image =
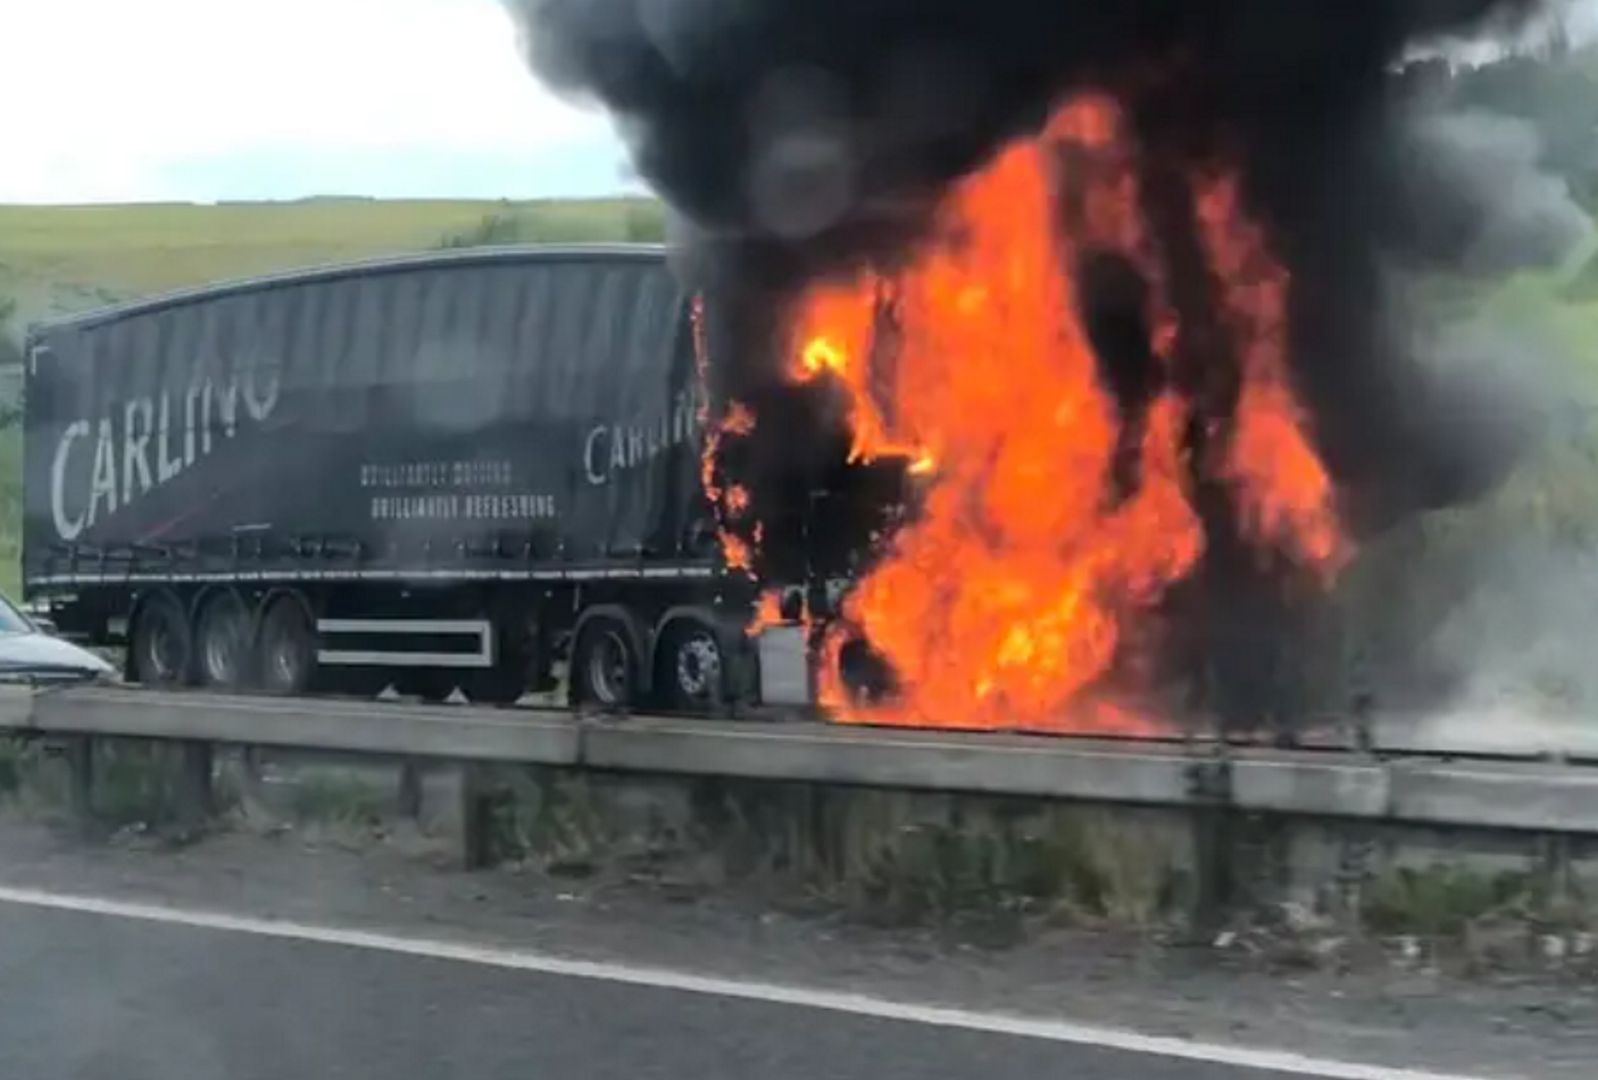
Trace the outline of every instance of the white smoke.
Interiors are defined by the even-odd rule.
[[[1468,36],[1450,35],[1418,43],[1407,52],[1408,59],[1444,59],[1460,65],[1475,66],[1491,63],[1512,54],[1545,54],[1553,49],[1583,46],[1598,41],[1598,0],[1546,0],[1538,12],[1530,17],[1492,20],[1478,26]]]

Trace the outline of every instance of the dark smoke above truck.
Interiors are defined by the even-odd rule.
[[[260,278],[106,310],[33,328],[27,344],[24,575],[28,598],[47,603],[61,630],[100,644],[127,644],[128,676],[149,683],[365,692],[390,684],[428,698],[460,687],[476,700],[505,701],[552,685],[558,662],[567,661],[576,701],[702,709],[755,695],[758,650],[744,632],[759,584],[725,568],[699,479],[703,407],[687,296],[658,247],[609,247],[472,250]]]

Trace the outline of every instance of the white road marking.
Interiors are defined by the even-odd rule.
[[[534,952],[257,917],[92,896],[67,894],[0,885],[0,903],[122,918],[169,925],[363,949],[500,968],[837,1012],[875,1018],[1035,1039],[1332,1080],[1481,1080],[1485,1078],[1314,1058],[1289,1051],[1254,1049],[1053,1020],[898,1001],[864,995],[700,975],[667,969],[567,959]]]

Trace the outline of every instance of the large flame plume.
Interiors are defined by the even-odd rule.
[[[881,722],[1051,729],[1142,724],[1131,714],[1084,698],[1115,662],[1131,627],[1198,564],[1207,540],[1191,491],[1195,469],[1211,469],[1227,481],[1248,538],[1320,573],[1331,573],[1346,552],[1331,488],[1289,381],[1284,355],[1287,276],[1240,207],[1234,177],[1223,169],[1195,179],[1194,204],[1227,317],[1241,382],[1234,412],[1213,447],[1215,462],[1194,462],[1190,429],[1197,420],[1176,371],[1177,316],[1163,295],[1161,254],[1141,225],[1137,181],[1113,101],[1083,96],[1058,109],[1043,134],[1014,142],[947,193],[926,235],[901,266],[868,269],[805,290],[793,314],[793,380],[833,379],[847,394],[856,460],[901,456],[925,484],[918,511],[846,600],[843,620],[830,634],[860,633],[893,669],[897,689],[883,703],[853,703],[834,665],[823,665],[823,693],[843,717]],[[1106,249],[1129,260],[1149,284],[1144,315],[1158,388],[1141,403],[1117,399],[1085,327],[1077,266]]]

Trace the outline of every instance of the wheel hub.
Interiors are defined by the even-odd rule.
[[[720,678],[721,667],[720,652],[716,643],[708,634],[699,633],[685,640],[677,652],[676,667],[678,685],[685,694],[697,698],[706,697]]]

